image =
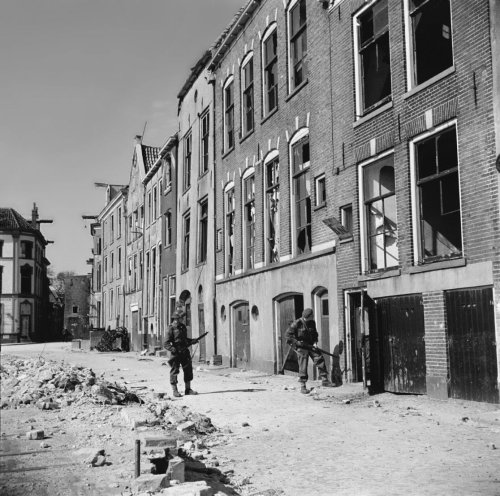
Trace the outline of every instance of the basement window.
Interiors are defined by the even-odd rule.
[[[421,84],[442,72],[453,65],[452,34],[450,0],[408,0],[408,6],[409,20],[408,25],[411,32],[409,37],[411,45],[412,53],[410,58],[413,69],[413,85]]]

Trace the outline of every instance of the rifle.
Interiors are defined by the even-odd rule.
[[[208,333],[209,335],[209,332],[208,331],[204,333],[197,338],[193,339],[191,345],[199,343],[200,340],[204,338]]]
[[[309,344],[304,343],[299,346],[298,344],[297,347],[300,348],[301,348],[312,351],[317,351],[323,354],[330,355],[328,356],[334,357],[338,357],[338,356],[334,354],[327,351]]]

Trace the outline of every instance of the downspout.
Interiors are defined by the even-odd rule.
[[[124,236],[124,254],[122,263],[123,291],[123,304],[122,325],[125,329],[125,320],[126,304],[127,282],[126,278],[127,272],[127,242],[128,238],[127,234],[127,221],[126,223],[127,215],[127,202],[125,199],[123,209],[123,214]]]
[[[213,200],[214,222],[213,226],[214,236],[213,235],[214,245],[213,259],[214,277],[216,272],[217,246],[217,216],[215,215],[217,206],[217,198],[216,189],[217,185],[216,178],[216,102],[216,93],[215,74],[213,73],[213,78],[209,80],[212,87],[213,117],[212,121],[213,135],[213,164],[212,168],[213,172]],[[217,301],[216,296],[217,286],[214,279],[213,304],[212,316],[213,318],[213,333],[214,355],[217,355]]]

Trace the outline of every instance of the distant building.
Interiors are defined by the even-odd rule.
[[[78,339],[88,339],[89,323],[90,293],[90,281],[91,279],[89,275],[76,275],[63,278],[65,291],[64,298],[64,328],[72,334],[73,338]]]
[[[47,269],[49,262],[45,256],[46,240],[40,231],[40,223],[50,221],[38,221],[38,208],[34,204],[31,221],[24,218],[15,210],[11,208],[0,208],[0,336],[2,342],[17,342],[35,340],[40,341],[48,338],[50,334],[48,327],[49,301],[49,284],[47,276]]]

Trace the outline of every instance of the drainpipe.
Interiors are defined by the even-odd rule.
[[[122,323],[122,327],[125,327],[126,298],[127,286],[126,276],[127,274],[127,242],[128,238],[127,234],[127,201],[124,201],[123,208],[123,220],[122,218],[124,229],[123,228],[124,249],[124,253],[122,263],[123,290],[123,306]]]
[[[214,275],[216,270],[217,244],[217,224],[216,222],[217,218],[215,214],[217,206],[216,204],[217,198],[216,190],[217,186],[216,177],[216,102],[216,94],[215,73],[209,82],[212,86],[212,94],[213,116],[212,122],[213,134],[213,164],[212,168],[213,172],[213,195],[214,223],[213,227],[214,235],[213,239],[214,243],[213,263]],[[213,321],[213,333],[214,355],[217,355],[217,306],[216,291],[217,287],[214,280],[213,305],[213,309],[212,313]]]

